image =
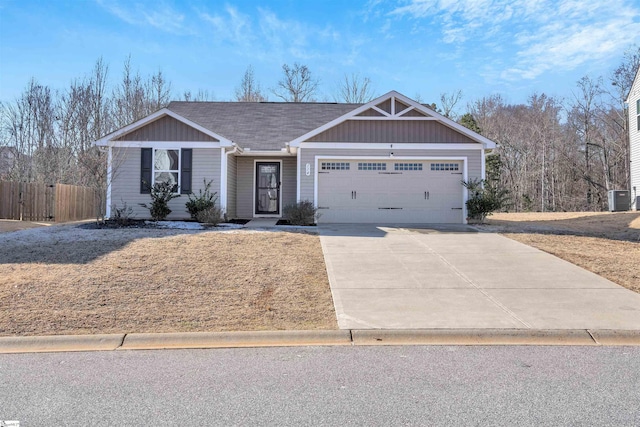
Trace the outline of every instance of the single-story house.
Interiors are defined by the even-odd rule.
[[[495,148],[495,143],[398,92],[392,91],[366,104],[328,103],[171,102],[167,107],[98,140],[95,145],[107,148],[109,161],[107,200],[107,218],[113,206],[132,206],[138,218],[149,217],[149,212],[138,204],[151,202],[147,182],[170,181],[176,183],[179,193],[199,192],[205,181],[213,180],[212,190],[218,193],[219,205],[230,219],[249,219],[259,217],[282,217],[284,206],[301,201],[311,201],[320,213],[319,222],[334,223],[386,222],[401,223],[466,223],[466,192],[462,180],[483,179],[485,175],[485,151]],[[188,218],[184,196],[170,201],[171,219]]]
[[[636,73],[634,81],[630,89],[626,102],[628,103],[630,148],[630,182],[631,208],[634,210],[640,210],[640,67]]]

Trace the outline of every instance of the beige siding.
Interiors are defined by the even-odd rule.
[[[376,105],[377,107],[386,112],[390,114],[391,114],[391,99],[387,99],[381,103]]]
[[[236,183],[237,183],[236,194],[236,218],[253,218],[254,214],[253,208],[255,194],[254,183],[254,170],[256,161],[263,161],[282,160],[282,172],[281,187],[282,207],[296,202],[296,168],[297,162],[295,157],[275,157],[271,158],[255,157],[246,157],[242,156],[236,158],[237,162]]]
[[[296,171],[297,163],[297,159],[294,157],[288,157],[283,159],[282,184],[282,192],[283,202],[282,204],[283,208],[289,204],[293,204],[296,203],[297,185]]]
[[[119,141],[205,141],[218,142],[217,140],[169,116],[165,116],[156,120],[117,139]]]
[[[640,118],[637,103],[640,98],[640,71],[636,76],[634,84],[630,92],[629,100],[629,118],[630,140],[630,155],[631,193],[632,209],[640,210],[640,129]]]
[[[361,113],[356,116],[371,117],[385,117],[384,114],[383,114],[376,110],[372,109],[368,109]]]
[[[390,150],[378,150],[370,149],[366,150],[348,149],[320,149],[302,148],[300,152],[301,158],[300,169],[300,199],[305,200],[314,201],[314,178],[316,175],[315,167],[316,169],[315,156],[356,156],[361,157],[374,156],[381,156],[388,157]],[[394,150],[396,157],[412,156],[421,157],[439,157],[443,159],[458,157],[467,157],[468,179],[482,178],[482,150],[478,149],[460,150],[434,150]],[[311,166],[311,174],[307,177],[304,170],[308,162]]]
[[[254,195],[253,191],[254,167],[254,158],[244,157],[237,157],[237,172],[236,209],[236,214],[238,218],[243,218],[247,219],[253,217],[253,199]]]
[[[438,143],[468,143],[474,141],[464,135],[433,120],[348,120],[309,139],[308,142],[344,142],[367,143],[417,143],[421,142]]]
[[[226,210],[228,218],[236,218],[237,181],[237,157],[231,155],[227,155],[227,208]]]
[[[139,219],[149,218],[149,211],[138,204],[143,203],[150,203],[151,199],[149,194],[140,194],[140,176],[141,148],[114,148],[113,159],[114,169],[112,187],[111,206],[122,207],[125,203],[133,209],[135,217]],[[199,190],[203,188],[203,180],[213,180],[211,190],[220,193],[220,149],[193,149],[192,178],[192,185],[194,193],[198,194]],[[173,211],[167,219],[183,219],[190,218],[184,204],[189,200],[186,194],[169,201],[169,208]]]

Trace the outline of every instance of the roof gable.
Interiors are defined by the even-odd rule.
[[[196,129],[170,116],[166,115],[161,117],[156,120],[121,136],[113,140],[116,141],[204,141],[219,142],[219,140]]]
[[[401,130],[399,137],[421,138],[427,135],[440,135],[445,139],[432,142],[445,142],[449,141],[479,143],[483,144],[484,148],[496,148],[494,142],[406,97],[395,91],[392,91],[378,98],[360,106],[338,118],[297,138],[291,142],[291,146],[297,147],[303,142],[308,142],[320,140],[324,141],[331,134],[336,135],[340,131],[344,131],[357,139],[362,137],[355,136],[357,127],[366,133],[365,128],[375,129],[379,125],[347,123],[345,122],[370,121],[382,121],[387,123],[397,121],[435,121],[435,125],[421,124],[413,127],[419,129],[418,134],[411,135],[410,130]],[[395,124],[390,127],[401,129],[406,126]],[[333,128],[337,129],[329,132]]]
[[[104,146],[117,145],[122,142],[127,141],[151,141],[148,137],[153,135],[163,138],[179,137],[192,138],[183,140],[177,139],[172,141],[195,141],[214,142],[218,143],[222,146],[233,146],[231,141],[204,127],[166,108],[164,108],[131,124],[109,134],[97,140],[94,144],[98,146]],[[174,120],[163,120],[155,124],[153,123],[166,117],[170,118]],[[168,141],[172,139],[159,139],[155,141]]]

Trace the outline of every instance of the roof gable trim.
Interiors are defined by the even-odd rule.
[[[93,143],[97,146],[116,146],[120,145],[120,141],[115,141],[115,140],[147,125],[163,117],[168,116],[173,118],[219,141],[219,145],[229,147],[233,146],[233,142],[230,140],[209,130],[198,124],[189,120],[167,108],[164,108],[154,113],[131,124],[113,132],[101,138]]]
[[[335,119],[297,138],[290,142],[291,147],[299,147],[301,143],[317,135],[348,120],[410,120],[435,120],[481,144],[486,148],[491,149],[496,147],[496,143],[488,139],[428,108],[395,91],[391,91],[386,94],[363,105],[342,116]],[[383,117],[367,116],[361,115],[364,111],[373,110],[383,114]],[[391,107],[389,112],[379,107],[390,100]],[[396,112],[396,101],[397,99],[402,107]]]

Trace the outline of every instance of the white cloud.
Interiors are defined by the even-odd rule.
[[[251,45],[253,41],[252,31],[253,31],[250,17],[240,12],[235,8],[231,6],[226,6],[223,14],[215,14],[211,15],[205,12],[199,12],[200,18],[210,24],[218,41],[228,41],[241,47],[247,47]]]
[[[629,45],[640,40],[640,9],[622,0],[603,2],[596,0],[516,0],[508,2],[493,0],[412,0],[407,4],[394,9],[388,14],[400,19],[408,17],[419,21],[429,20],[430,29],[436,26],[440,29],[440,42],[467,49],[471,55],[480,50],[501,54],[512,52],[508,65],[493,69],[489,63],[487,75],[500,75],[504,80],[533,79],[550,70],[571,70],[591,62],[601,61],[619,54]]]
[[[176,34],[191,34],[192,30],[188,26],[184,25],[185,16],[165,4],[161,3],[154,4],[152,9],[138,3],[128,3],[122,4],[115,0],[96,0],[97,4],[102,7],[110,13],[128,24],[141,26],[148,25],[164,32]]]

